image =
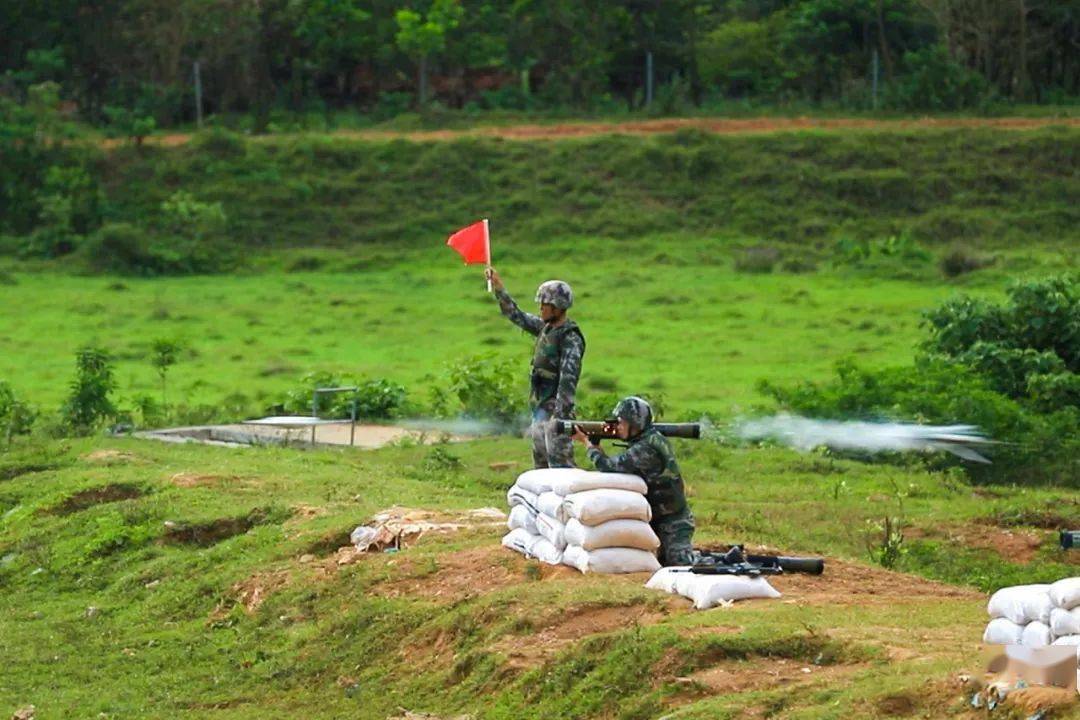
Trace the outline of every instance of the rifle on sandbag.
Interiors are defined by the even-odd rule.
[[[722,553],[703,551],[697,551],[698,558],[693,565],[676,571],[710,575],[742,575],[754,577],[770,575],[779,575],[791,572],[820,575],[824,572],[824,560],[820,558],[812,558],[745,554],[743,545],[735,545],[726,552]]]

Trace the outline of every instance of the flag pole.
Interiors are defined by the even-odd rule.
[[[487,290],[490,294],[492,291],[492,281],[490,275],[490,271],[492,268],[491,262],[490,239],[488,224],[488,218],[483,219],[487,261],[486,268],[487,272],[485,274],[487,282]]]

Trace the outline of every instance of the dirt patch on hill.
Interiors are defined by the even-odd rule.
[[[110,449],[104,449],[91,452],[80,457],[85,461],[97,464],[118,464],[130,462],[137,460],[137,456],[132,453]]]
[[[290,578],[289,572],[285,570],[278,570],[267,572],[257,573],[244,580],[234,584],[230,590],[230,600],[218,605],[210,616],[212,620],[219,619],[227,615],[232,605],[241,605],[248,614],[254,613],[270,595],[288,585]]]
[[[1028,563],[1032,561],[1040,547],[1050,538],[1049,534],[1031,530],[998,527],[992,524],[969,523],[963,525],[929,529],[915,528],[906,528],[904,532],[907,539],[931,539],[947,541],[965,547],[992,551],[1005,560],[1015,563]]]
[[[675,683],[685,688],[685,693],[691,696],[718,695],[749,692],[760,689],[836,682],[843,677],[869,667],[869,663],[843,664],[821,666],[786,658],[756,658],[742,661],[726,661],[683,677],[673,678]],[[682,703],[690,698],[680,697]]]
[[[929,580],[913,575],[891,571],[837,559],[827,559],[825,573],[821,576],[790,574],[769,578],[769,582],[785,596],[783,602],[811,605],[868,605],[893,603],[899,599],[908,600],[919,598],[942,600],[950,599],[967,600],[982,598],[982,594],[975,591]]]
[[[60,464],[25,463],[27,464],[16,464],[0,467],[0,481],[12,480],[21,476],[34,473],[49,471],[59,468]]]
[[[256,508],[244,516],[238,517],[221,518],[205,523],[165,522],[165,532],[161,538],[161,543],[168,544],[192,545],[207,547],[218,543],[231,537],[245,533],[257,525],[265,524],[270,517],[266,510]]]
[[[64,516],[76,513],[96,505],[137,498],[142,496],[146,493],[142,488],[129,484],[112,484],[104,486],[87,489],[70,496],[59,504],[45,511],[48,514]]]
[[[507,658],[507,667],[514,669],[526,669],[536,667],[566,647],[588,636],[658,623],[670,614],[671,608],[659,609],[645,605],[613,606],[580,605],[562,609],[556,614],[534,623],[534,629],[529,635],[509,637],[491,646],[492,651],[504,654]]]
[[[223,485],[236,483],[242,479],[238,476],[226,475],[204,474],[185,472],[179,472],[170,477],[169,482],[178,487],[185,488],[208,487],[218,487]]]

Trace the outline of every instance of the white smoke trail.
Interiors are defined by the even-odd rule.
[[[395,422],[399,426],[418,431],[447,433],[452,435],[473,436],[481,436],[503,434],[514,430],[513,424],[462,418],[448,419],[418,418],[402,420]]]
[[[989,460],[971,446],[994,444],[991,440],[982,435],[975,426],[967,425],[933,426],[902,423],[877,423],[871,422],[818,420],[782,414],[773,417],[742,421],[735,424],[732,429],[733,435],[745,441],[769,439],[794,448],[805,451],[821,446],[844,450],[855,450],[873,453],[891,451],[945,451],[967,460],[989,464]]]

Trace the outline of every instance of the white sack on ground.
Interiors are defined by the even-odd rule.
[[[556,519],[562,523],[566,523],[567,517],[566,512],[563,507],[564,497],[553,492],[549,491],[539,495],[537,499],[537,508],[540,513]]]
[[[1075,646],[1080,647],[1080,633],[1075,635],[1071,635],[1060,637],[1053,641],[1052,645],[1057,646]]]
[[[562,563],[562,552],[544,537],[539,537],[535,539],[530,548],[528,554],[547,564],[556,565]]]
[[[1019,645],[1021,641],[1024,627],[1005,618],[995,618],[988,623],[983,635],[983,642],[987,644],[1000,645]]]
[[[1050,627],[1046,624],[1041,622],[1036,621],[1030,623],[1023,628],[1021,639],[1021,644],[1028,647],[1042,647],[1049,646],[1053,639]]]
[[[570,518],[575,518],[582,524],[592,526],[611,520],[620,519],[633,519],[648,522],[651,518],[651,510],[648,502],[644,496],[630,491],[614,489],[599,489],[575,493],[566,497],[563,506],[567,517],[559,519],[566,521]]]
[[[567,542],[564,532],[565,525],[561,521],[542,513],[536,516],[536,524],[537,532],[551,543],[560,552],[565,549]]]
[[[605,548],[589,551],[577,546],[572,545],[567,547],[563,554],[563,563],[576,568],[583,573],[592,572],[606,574],[615,574],[641,572],[655,572],[661,567],[654,554],[640,549],[624,548]]]
[[[1025,618],[1030,622],[1037,622],[1045,624],[1049,624],[1050,614],[1054,606],[1050,597],[1049,593],[1034,593],[1030,594],[1026,594],[1022,597],[1021,604],[1023,608]]]
[[[518,476],[516,483],[519,487],[539,495],[552,490],[554,482],[559,479],[566,480],[586,472],[576,468],[541,468],[526,471]]]
[[[1055,608],[1051,611],[1050,620],[1050,625],[1052,633],[1057,637],[1073,635],[1080,635],[1080,607],[1069,610]]]
[[[1024,602],[1026,598],[1036,598],[1047,595],[1050,586],[1045,584],[1034,584],[1001,588],[991,596],[987,608],[989,615],[993,618],[1006,618],[1017,624],[1025,624],[1028,620]]]
[[[529,508],[535,512],[537,509],[537,495],[520,487],[515,484],[507,491],[507,500],[510,507],[523,505]]]
[[[523,554],[529,554],[531,547],[539,536],[531,534],[523,528],[518,528],[511,531],[503,537],[502,542],[503,546]]]
[[[1063,609],[1072,609],[1080,606],[1080,577],[1073,577],[1057,581],[1050,586],[1049,593],[1052,601],[1055,606]]]
[[[574,493],[597,489],[621,489],[644,495],[647,491],[647,486],[644,480],[639,476],[629,474],[582,471],[576,475],[561,475],[552,479],[550,489],[559,495],[566,496]]]
[[[624,547],[655,551],[660,545],[659,539],[648,523],[643,521],[621,519],[611,520],[592,526],[582,524],[578,519],[570,518],[565,527],[565,537],[568,544],[580,546],[587,550],[609,547]]]
[[[681,575],[680,570],[686,571],[691,566],[673,566],[662,568],[654,574],[646,583],[645,587],[649,589],[660,590],[669,593],[674,593],[676,579]]]
[[[531,534],[538,534],[538,530],[535,523],[536,513],[524,505],[518,505],[511,508],[507,521],[507,525],[510,530],[521,528],[526,530]]]

